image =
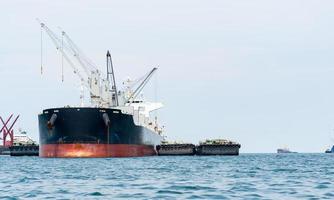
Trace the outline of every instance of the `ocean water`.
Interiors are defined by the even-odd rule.
[[[56,159],[32,157],[18,157],[0,156],[0,199],[141,199],[334,199],[334,154],[242,154],[238,156],[207,156],[157,157],[86,159]]]

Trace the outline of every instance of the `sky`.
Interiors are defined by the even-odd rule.
[[[29,0],[24,1],[10,0],[0,2],[0,116],[6,118],[12,113],[21,115],[14,131],[20,128],[27,131],[34,139],[38,140],[38,115],[43,109],[68,105],[79,105],[79,80],[65,63],[65,81],[61,82],[61,57],[45,34],[43,38],[43,74],[40,73],[41,58],[40,27],[36,20],[38,18],[45,22],[54,32],[60,33],[59,27],[67,32],[80,49],[104,71],[106,50],[111,50],[118,85],[127,77],[135,78],[142,76],[154,67],[159,66],[158,72],[146,89],[147,99],[161,101],[166,106],[158,112],[160,124],[165,126],[165,133],[168,139],[196,143],[207,138],[224,138],[239,142],[242,146],[240,153],[275,152],[277,148],[286,147],[299,152],[322,152],[334,142],[334,94],[332,89],[334,84],[334,39],[334,2],[329,0],[252,0],[210,0],[128,1],[98,0],[94,1],[64,0],[55,1]]]

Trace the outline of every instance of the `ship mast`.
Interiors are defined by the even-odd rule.
[[[117,90],[115,78],[114,71],[113,67],[112,60],[109,50],[107,52],[106,58],[107,56],[107,80],[111,86],[111,91],[110,89],[112,100],[112,106],[119,106],[118,96],[118,92]]]

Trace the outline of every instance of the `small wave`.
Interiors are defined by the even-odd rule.
[[[167,189],[186,190],[207,190],[205,191],[210,190],[215,190],[215,188],[206,186],[202,186],[194,185],[195,186],[189,185],[184,185],[180,186],[174,185],[175,186],[171,186],[167,188]]]
[[[255,198],[258,199],[262,198],[262,195],[255,193],[250,193],[252,194],[248,194],[244,196],[248,198],[245,199],[251,198]]]
[[[157,193],[162,194],[182,194],[184,193],[176,191],[170,190],[158,190]]]
[[[52,159],[33,159],[29,157],[19,158],[19,162],[27,166],[35,166],[24,168],[22,173],[22,165],[15,165],[18,160],[11,157],[0,158],[0,164],[2,160],[10,164],[1,166],[3,170],[0,170],[0,199],[6,199],[11,200],[28,198],[33,199],[114,199],[122,198],[127,199],[212,199],[325,199],[334,199],[333,183],[331,182],[334,172],[334,163],[332,159],[326,159],[321,155],[307,155],[286,156],[278,158],[273,154],[264,155],[260,154],[244,155],[235,158],[211,157],[167,157],[141,158],[131,159],[131,166],[128,159],[74,159],[70,160]],[[276,161],[281,158],[282,162]]]
[[[99,192],[93,192],[88,194],[90,196],[103,196],[103,194]]]
[[[283,168],[276,168],[278,169],[274,169],[273,172],[292,172],[290,173],[295,172],[297,171],[297,169],[293,169]]]
[[[325,189],[329,187],[325,184],[320,184],[315,187],[317,189]]]
[[[329,197],[334,197],[334,193],[327,192],[329,193],[325,193],[324,196]]]
[[[0,199],[9,200],[18,200],[19,198],[8,196],[0,196]]]
[[[157,189],[155,187],[151,186],[144,186],[140,188],[143,189],[148,190],[152,190]]]

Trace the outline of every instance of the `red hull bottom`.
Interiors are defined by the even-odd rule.
[[[39,154],[40,157],[48,157],[71,158],[89,158],[110,157],[133,157],[148,156],[152,156],[157,154],[153,146],[143,145],[119,144],[92,144],[78,143],[76,144],[48,144],[40,145]]]

